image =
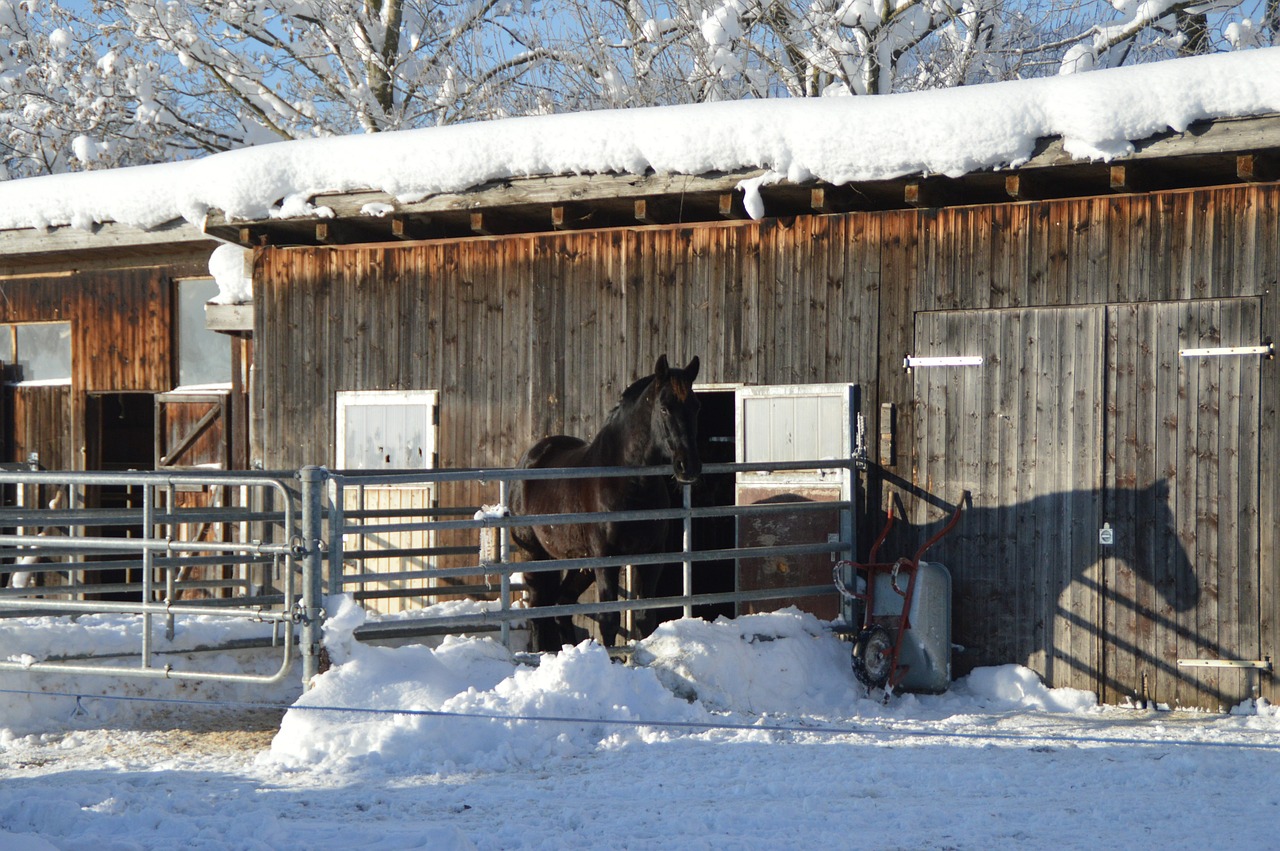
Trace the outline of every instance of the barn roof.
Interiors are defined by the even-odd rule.
[[[94,171],[0,183],[0,270],[53,253],[108,251],[146,253],[184,244],[203,250],[221,239],[246,245],[348,243],[787,215],[809,212],[981,203],[1276,179],[1275,163],[1280,154],[1280,47],[1049,78],[868,98],[783,99],[542,116],[383,134],[289,142],[233,151],[192,161],[109,171]]]

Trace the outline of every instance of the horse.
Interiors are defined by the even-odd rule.
[[[696,481],[701,472],[696,433],[699,403],[692,387],[700,366],[696,356],[682,369],[669,367],[666,354],[657,359],[653,374],[630,384],[596,436],[589,442],[561,434],[539,440],[519,459],[519,468],[638,467],[671,464],[674,480],[685,485]],[[513,516],[660,509],[671,506],[668,483],[656,476],[635,476],[516,481],[509,496],[509,509]],[[666,546],[667,520],[619,521],[604,520],[596,523],[543,525],[512,528],[512,540],[533,560],[605,557],[661,552]],[[620,567],[525,573],[531,607],[571,603],[595,580],[601,601],[618,600]],[[531,621],[532,648],[536,651],[556,651],[573,640],[571,618],[536,618]],[[600,633],[605,646],[613,645],[621,625],[618,612],[601,614]],[[639,596],[652,598],[660,570],[657,566],[644,571]]]

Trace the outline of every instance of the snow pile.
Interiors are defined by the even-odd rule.
[[[862,690],[849,667],[849,648],[818,620],[793,609],[785,612],[747,616],[733,620],[722,618],[713,623],[694,619],[664,623],[647,639],[641,642],[633,656],[634,663],[649,667],[674,694],[700,702],[710,710],[724,712],[787,713],[803,705],[808,712],[843,712],[856,703]]]
[[[326,642],[336,663],[289,710],[262,765],[333,772],[362,771],[419,774],[527,769],[574,756],[694,735],[714,735],[720,723],[749,738],[753,727],[775,716],[840,717],[918,712],[932,705],[940,713],[1032,709],[1051,712],[1081,712],[1097,708],[1092,694],[1044,688],[1034,673],[1018,666],[983,671],[958,686],[956,698],[903,696],[888,707],[869,698],[850,672],[847,646],[814,617],[796,610],[708,622],[690,619],[666,623],[635,649],[633,667],[614,664],[605,649],[589,641],[543,658],[538,668],[521,667],[503,647],[489,639],[447,639],[438,647],[369,647],[349,637],[364,615],[350,602],[331,606],[338,612],[326,625]]]
[[[1280,48],[1267,48],[1040,79],[871,97],[759,100],[528,117],[390,133],[285,142],[227,152],[188,162],[0,182],[0,228],[87,227],[103,220],[150,228],[181,217],[198,226],[212,208],[241,220],[328,212],[310,204],[318,192],[385,191],[404,203],[514,177],[547,175],[739,172],[762,168],[766,180],[819,178],[835,184],[921,173],[953,175],[1019,164],[1031,156],[1038,138],[1060,136],[1072,157],[1110,159],[1132,151],[1132,142],[1166,130],[1183,131],[1195,120],[1280,112]],[[756,181],[743,186],[752,215],[763,215]]]
[[[208,265],[210,273],[219,287],[219,292],[211,301],[216,304],[244,304],[252,301],[252,252],[230,244],[223,244],[211,253]]]
[[[590,641],[545,658],[537,668],[520,667],[505,648],[490,639],[447,639],[435,650],[418,645],[393,648],[363,646],[346,636],[362,620],[358,609],[348,602],[337,606],[338,614],[326,624],[326,641],[337,664],[315,681],[285,717],[267,760],[288,768],[311,767],[338,771],[358,768],[429,773],[462,769],[503,770],[590,751],[606,740],[650,735],[640,727],[592,723],[598,721],[707,720],[706,711],[672,695],[650,671],[613,664],[606,650]],[[385,714],[335,712],[333,707],[358,707],[381,711],[405,710],[438,714]],[[532,722],[531,717],[581,719],[563,723]]]

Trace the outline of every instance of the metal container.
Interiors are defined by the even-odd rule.
[[[919,562],[909,619],[910,628],[897,638],[900,645],[898,667],[908,669],[897,687],[912,692],[939,693],[946,691],[951,680],[951,578],[948,569],[941,563]],[[900,618],[904,598],[893,590],[891,583],[895,580],[891,574],[883,572],[876,575],[876,618]],[[905,589],[906,576],[898,575],[899,588]]]

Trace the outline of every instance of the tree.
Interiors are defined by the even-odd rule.
[[[389,130],[539,112],[670,104],[753,97],[859,96],[1046,75],[1190,54],[1278,43],[1280,0],[706,0],[86,0],[0,0],[0,113],[3,177],[171,159],[280,139]]]
[[[0,128],[0,179],[64,171],[75,166],[116,166],[154,161],[171,153],[165,132],[149,127],[155,115],[149,93],[163,86],[156,66],[129,53],[103,48],[100,42],[77,28],[75,20],[54,3],[42,10],[38,4],[19,0],[0,0]]]

